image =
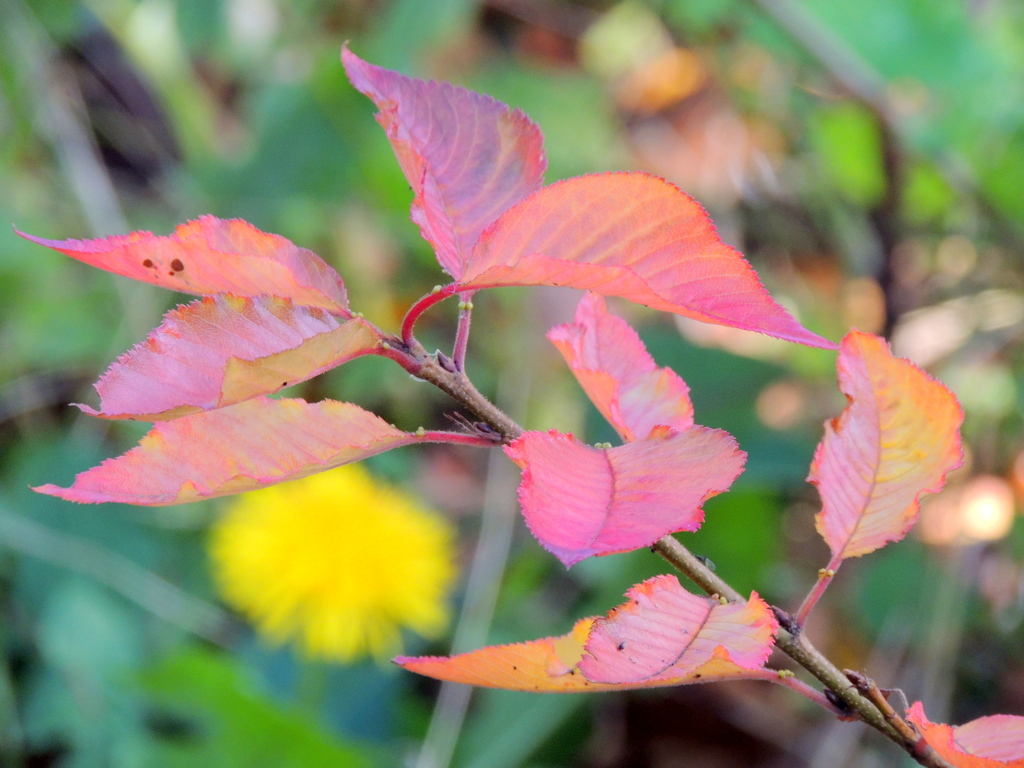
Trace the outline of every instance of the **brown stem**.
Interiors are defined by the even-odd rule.
[[[843,670],[846,677],[853,683],[860,693],[870,700],[883,715],[888,722],[906,739],[917,741],[920,737],[894,710],[878,687],[874,680],[859,672],[851,670]]]
[[[844,673],[815,648],[793,619],[777,609],[781,624],[776,640],[776,646],[826,686],[850,713],[874,728],[908,752],[917,762],[930,768],[954,768],[930,748],[922,749],[919,737],[910,738],[907,733],[901,733],[875,704],[859,692]],[[710,594],[718,594],[733,600],[745,600],[741,595],[672,536],[665,536],[651,548]]]
[[[946,761],[938,755],[932,747],[928,745],[914,728],[898,715],[889,703],[885,695],[878,687],[874,680],[861,673],[850,670],[843,670],[847,677],[865,697],[872,701],[890,724],[902,735],[906,742],[915,744],[915,751],[911,753],[921,763],[925,765],[947,765]]]
[[[382,355],[393,359],[414,376],[435,385],[476,415],[502,436],[506,442],[510,442],[522,434],[524,430],[518,424],[481,394],[463,372],[450,370],[436,357],[428,354],[419,342],[412,338],[408,344],[396,337],[388,336],[382,345],[384,349]]]
[[[859,695],[846,678],[844,674],[823,656],[801,635],[797,635],[781,626],[775,645],[796,661],[836,694],[843,704],[865,722],[899,743],[899,734],[887,724],[881,714],[870,702]],[[651,548],[708,593],[724,596],[733,601],[741,601],[746,599],[719,576],[706,567],[701,561],[674,537],[666,535]]]
[[[789,626],[798,631],[795,622],[784,612],[775,610],[782,620],[775,645],[826,686],[845,709],[906,750],[917,762],[930,768],[954,768],[931,750],[921,748],[918,739],[909,744],[906,735],[897,730],[871,701],[860,693],[843,672],[819,652],[802,633],[795,634],[784,627]],[[395,337],[389,337],[384,354],[398,362],[413,375],[431,383],[443,390],[510,442],[523,434],[523,428],[481,394],[463,373],[449,370],[434,356],[429,355],[414,338],[407,344]],[[722,596],[735,602],[746,599],[672,536],[665,536],[651,547],[655,551],[709,594]]]
[[[672,565],[683,573],[707,593],[726,597],[731,601],[747,601],[744,597],[708,567],[676,539],[672,536],[665,536],[652,546],[652,550],[659,554]]]

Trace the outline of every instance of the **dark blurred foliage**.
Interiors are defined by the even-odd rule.
[[[927,366],[955,389],[966,407],[969,464],[929,506],[909,540],[845,566],[808,627],[816,643],[836,659],[926,702],[931,718],[956,722],[995,712],[1024,714],[1024,527],[1014,512],[1024,491],[1021,414],[1024,322],[1024,6],[1014,0],[629,0],[620,4],[531,0],[296,0],[0,0],[0,219],[39,236],[84,238],[144,228],[163,233],[198,213],[241,217],[319,253],[343,273],[355,308],[393,329],[407,305],[442,279],[429,249],[408,219],[409,192],[366,100],[347,84],[337,58],[342,41],[374,63],[466,84],[528,111],[546,134],[551,179],[595,171],[638,167],[666,176],[705,204],[726,239],[743,249],[771,290],[812,329],[838,339],[850,325],[891,336],[897,352]],[[63,404],[93,398],[89,385],[115,356],[143,337],[178,298],[74,263],[0,230],[0,763],[13,766],[415,766],[438,686],[392,669],[315,665],[266,646],[216,603],[205,560],[204,532],[216,508],[205,504],[157,509],[76,506],[29,492],[29,485],[59,481],[135,443],[142,426],[89,420]],[[828,555],[812,527],[817,495],[803,480],[824,420],[840,411],[832,355],[615,304],[638,327],[660,364],[673,366],[691,384],[699,422],[733,431],[751,459],[734,491],[708,502],[706,525],[686,542],[739,588],[794,608]],[[430,731],[434,749],[454,742],[453,766],[653,767],[896,765],[896,750],[859,726],[836,722],[785,691],[735,684],[587,698],[474,691],[464,723],[450,695]],[[529,427],[572,430],[592,441],[610,437],[542,335],[570,317],[576,296],[557,290],[509,290],[478,297],[468,368],[481,387]],[[464,620],[463,643],[506,642],[565,632],[576,617],[613,607],[628,586],[666,567],[647,551],[583,562],[566,573],[516,523],[507,570],[476,578],[502,581],[493,623],[478,611]],[[471,451],[438,448],[385,455],[374,468],[416,490],[460,523],[467,569],[480,534],[499,565],[503,545],[480,519],[513,515],[515,475]],[[452,404],[382,360],[360,360],[304,386],[297,395],[354,400],[405,427],[444,423]],[[451,344],[454,309],[443,305],[421,323],[429,346]],[[450,639],[428,646],[410,637],[411,652],[449,652]]]

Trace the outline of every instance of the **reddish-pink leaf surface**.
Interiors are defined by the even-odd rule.
[[[435,248],[442,267],[457,279],[462,275],[467,259],[481,232],[507,209],[541,186],[546,165],[541,132],[520,110],[513,110],[492,98],[445,83],[415,79],[364,62],[345,47],[341,58],[353,86],[372,99],[380,111],[376,117],[384,129],[415,195],[411,215],[425,237]]]
[[[590,556],[622,552],[649,546],[668,533],[697,530],[703,520],[702,502],[728,488],[742,470],[746,455],[727,432],[694,426],[682,434],[658,427],[646,439],[611,448],[596,448],[559,433],[526,432],[504,450],[523,470],[518,496],[527,525],[541,544],[568,566]]]
[[[693,594],[683,589],[675,575],[655,577],[631,588],[626,594],[629,601],[595,622],[586,642],[586,652],[579,664],[580,671],[591,681],[611,684],[622,683],[654,682],[689,675],[713,659],[718,649],[725,649],[727,659],[741,668],[750,670],[760,668],[771,653],[778,624],[769,606],[754,593],[748,602],[721,604],[718,600]]]
[[[939,755],[958,768],[1024,768],[1024,717],[999,715],[980,718],[960,726],[932,723],[927,719],[921,702],[916,702],[907,710],[907,719],[918,729],[928,744],[934,748]]]
[[[89,503],[114,502],[142,505],[168,505],[238,493],[305,476],[359,460],[399,446],[432,440],[431,432],[422,436],[401,431],[354,404],[331,401],[310,404],[300,399],[272,400],[261,396],[223,409],[189,415],[172,421],[158,423],[135,448],[78,475],[70,489],[47,484],[34,490],[73,501]]]
[[[573,323],[554,328],[547,334],[565,358],[574,374],[593,403],[625,440],[631,441],[646,437],[655,426],[666,426],[681,432],[693,426],[693,410],[687,385],[673,370],[657,366],[635,331],[622,319],[608,312],[604,298],[594,293],[589,293],[579,302]]]
[[[713,646],[709,655],[688,651],[679,644],[687,642],[686,636],[674,640],[683,663],[676,663],[677,672],[671,674],[668,666],[662,673],[625,682],[607,683],[588,679],[583,666],[599,678],[618,676],[587,652],[601,622],[615,621],[618,614],[629,609],[630,603],[611,611],[606,619],[585,618],[578,621],[571,632],[563,636],[499,646],[492,646],[450,657],[398,657],[395,662],[408,670],[438,679],[487,687],[536,692],[565,693],[617,690],[678,685],[749,678],[753,669],[760,667],[772,648],[775,620],[763,602],[754,594],[750,602],[739,607],[731,617],[736,623],[722,622],[720,613],[702,626],[677,622],[678,629],[690,631],[701,639],[692,643],[707,648],[713,640],[705,636],[707,631],[717,631],[723,643]],[[629,591],[653,591],[646,582]],[[628,647],[620,651],[615,643],[616,666]],[[626,641],[642,645],[642,638],[633,636]],[[713,610],[727,608],[714,601]],[[654,583],[675,577],[656,577]],[[703,602],[708,599],[690,596]],[[738,644],[733,650],[728,643]]]
[[[555,285],[588,289],[712,323],[761,332],[779,338],[818,347],[835,348],[836,344],[807,330],[769,296],[746,259],[720,239],[709,217],[698,203],[665,180],[643,173],[607,173],[569,179],[543,188],[510,209],[481,235],[459,283],[462,290],[519,285]]]
[[[173,309],[155,331],[111,366],[95,386],[101,398],[100,412],[80,405],[85,412],[102,417],[147,420],[166,420],[204,410],[223,407],[303,381],[360,355],[376,351],[381,337],[375,326],[357,317],[343,322],[324,310],[294,305],[290,300],[273,297],[241,297],[219,294]]]
[[[872,552],[888,543],[902,539],[917,520],[920,496],[941,489],[947,473],[962,464],[960,430],[963,413],[952,392],[907,360],[894,357],[884,339],[854,330],[844,339],[838,361],[839,386],[850,402],[839,418],[826,422],[824,437],[815,454],[808,480],[816,485],[822,498],[822,510],[816,517],[816,527],[831,548],[834,562]]]
[[[240,220],[223,220],[203,215],[199,219],[180,225],[171,236],[157,236],[145,231],[93,240],[51,240],[25,235],[27,239],[104,270],[180,292],[201,295],[224,293],[253,296],[266,294],[289,298],[297,305],[317,307],[342,316],[349,316],[344,285],[339,275],[317,255],[277,235],[267,234]]]

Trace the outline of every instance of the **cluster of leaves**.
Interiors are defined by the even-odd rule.
[[[519,495],[525,520],[538,541],[569,567],[582,559],[649,547],[671,534],[699,528],[706,499],[729,489],[747,458],[730,434],[696,425],[687,386],[675,372],[657,366],[634,331],[606,308],[603,296],[614,296],[684,316],[825,349],[838,346],[804,328],[771,298],[743,257],[719,238],[701,206],[665,180],[642,173],[602,173],[541,187],[545,164],[540,132],[526,116],[482,95],[446,84],[416,80],[364,62],[346,49],[341,56],[352,83],[371,98],[414,194],[412,217],[454,282],[434,289],[408,311],[400,335],[389,334],[351,311],[341,277],[314,253],[241,222],[204,217],[163,238],[143,232],[92,241],[32,240],[99,268],[203,298],[174,310],[146,340],[120,358],[99,381],[100,410],[81,407],[95,417],[159,422],[136,448],[79,475],[69,489],[48,485],[36,490],[74,501],[164,505],[238,493],[337,467],[404,445],[430,441],[491,447],[499,444],[523,471]],[[579,620],[569,635],[442,658],[399,658],[401,666],[439,678],[518,690],[573,691],[659,686],[729,679],[787,680],[766,666],[783,614],[787,630],[796,633],[842,562],[903,538],[916,521],[920,495],[940,489],[947,473],[961,463],[959,404],[948,390],[911,363],[893,356],[883,339],[853,330],[839,346],[838,381],[850,404],[826,429],[809,474],[823,500],[816,524],[834,556],[794,619],[772,608],[754,593],[746,601],[692,595],[672,576],[658,576],[628,590],[629,601],[604,617]],[[621,446],[583,444],[568,433],[523,432],[509,420],[491,416],[463,371],[473,293],[488,287],[550,285],[587,289],[573,321],[548,334],[586,392],[624,441]],[[381,355],[448,390],[483,419],[466,432],[402,431],[352,403],[273,399],[267,396],[362,355]],[[954,730],[928,723],[919,702],[909,712],[923,739],[956,765],[1019,765],[1024,758],[1024,719],[999,715]],[[454,354],[427,355],[412,332],[421,313],[456,294],[462,303]]]

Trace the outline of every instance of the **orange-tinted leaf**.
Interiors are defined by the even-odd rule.
[[[355,357],[376,351],[381,336],[373,325],[357,317],[343,322],[321,309],[295,306],[291,301],[274,297],[239,297],[220,294],[171,310],[157,330],[113,364],[95,386],[101,398],[100,412],[80,405],[85,412],[101,417],[146,420],[167,420],[200,411],[223,407],[303,381]]]
[[[961,464],[962,454],[959,428],[964,415],[951,392],[909,361],[894,357],[884,339],[854,330],[844,339],[838,361],[839,386],[850,402],[841,415],[825,424],[825,435],[816,452],[808,480],[817,486],[824,506],[816,518],[816,527],[833,551],[834,560],[863,555],[904,537],[917,520],[920,496],[941,489],[947,473]]]
[[[662,427],[652,431],[648,438],[613,448],[594,448],[560,433],[526,432],[504,450],[524,470],[518,494],[526,523],[541,544],[568,566],[590,556],[627,551],[651,545],[661,537],[672,532],[697,530],[703,520],[702,502],[728,488],[742,470],[746,455],[727,432],[696,426],[680,434]]]
[[[372,99],[379,109],[377,118],[385,130],[415,196],[411,214],[424,236],[435,248],[442,267],[457,279],[462,273],[468,256],[483,229],[495,221],[500,214],[540,186],[546,166],[540,130],[520,110],[512,110],[495,99],[448,84],[419,80],[364,62],[344,47],[341,58],[353,86]]]
[[[586,618],[577,622],[571,632],[563,636],[501,646],[493,646],[450,657],[399,657],[395,661],[405,669],[438,679],[487,687],[536,692],[566,693],[631,689],[700,683],[749,677],[752,668],[738,663],[724,644],[714,647],[709,657],[699,662],[693,654],[686,657],[694,664],[674,676],[665,674],[625,683],[602,683],[587,679],[582,669],[583,662],[594,662],[585,652],[589,635],[592,639],[596,623],[607,619]],[[740,621],[750,621],[749,636],[760,638],[771,648],[774,617],[763,615],[764,603],[752,595],[748,615],[735,617]],[[747,643],[743,629],[734,627],[732,631],[722,633],[723,639]],[[609,617],[627,608],[628,604],[611,612]],[[745,664],[753,655],[740,654]],[[675,577],[657,577],[654,581]],[[634,589],[645,589],[645,584]]]
[[[644,173],[607,173],[563,180],[540,190],[510,209],[480,237],[460,282],[460,288],[471,289],[519,285],[554,285],[588,289],[712,323],[760,332],[783,339],[824,348],[836,348],[835,344],[805,329],[771,298],[746,260],[718,237],[713,224],[701,206],[669,182]]]
[[[661,681],[691,674],[715,658],[716,651],[724,650],[726,659],[740,668],[750,670],[760,668],[771,653],[777,622],[769,606],[754,593],[748,602],[722,604],[716,599],[695,595],[682,588],[675,576],[656,576],[632,588],[625,594],[629,601],[595,622],[586,642],[585,654],[579,665],[581,671],[590,681],[613,684]]]
[[[548,337],[560,351],[591,400],[625,440],[630,441],[646,437],[655,426],[666,426],[678,431],[683,431],[693,426],[693,410],[687,385],[673,370],[656,366],[636,332],[622,319],[608,312],[604,298],[594,293],[588,293],[578,304],[574,323],[555,327],[548,333]]]
[[[142,232],[93,240],[48,240],[23,234],[28,239],[104,270],[180,292],[201,295],[220,293],[255,296],[264,294],[289,298],[297,305],[323,308],[331,313],[348,316],[348,307],[344,285],[339,275],[313,252],[296,246],[281,236],[264,233],[242,220],[221,220],[209,215],[179,226],[173,234],[165,237]]]
[[[189,415],[172,421],[158,423],[135,448],[78,475],[70,489],[47,485],[34,490],[73,501],[89,503],[114,502],[143,505],[168,505],[239,493],[316,473],[403,445],[432,439],[431,433],[421,436],[404,432],[353,404],[331,401],[310,404],[300,399],[272,400],[261,396],[223,409]]]
[[[616,686],[598,685],[586,680],[577,668],[593,618],[580,619],[568,635],[506,645],[489,647],[450,657],[397,657],[395,663],[410,671],[437,679],[486,687],[535,692],[578,692],[592,690],[613,690]]]
[[[1024,717],[999,715],[980,718],[960,726],[932,723],[927,719],[921,702],[915,702],[907,711],[907,718],[919,731],[927,742],[943,758],[958,768],[1024,768]]]

